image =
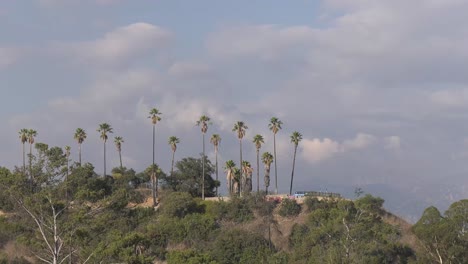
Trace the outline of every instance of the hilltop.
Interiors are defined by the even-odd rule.
[[[156,167],[151,167],[141,173],[125,168],[114,168],[111,175],[103,177],[96,174],[91,164],[75,164],[68,170],[63,170],[63,156],[58,148],[53,148],[38,156],[39,160],[31,167],[33,181],[20,168],[11,172],[5,168],[0,169],[0,263],[57,263],[70,261],[74,263],[254,263],[438,263],[443,262],[462,263],[467,257],[466,219],[468,219],[468,200],[456,201],[443,215],[434,207],[427,208],[420,220],[413,226],[383,209],[384,200],[370,195],[363,196],[356,200],[350,200],[337,197],[308,197],[302,200],[286,199],[279,200],[277,196],[265,196],[263,192],[252,192],[247,188],[243,188],[242,197],[234,190],[226,202],[215,198],[202,199],[201,186],[207,198],[216,196],[217,182],[211,178],[212,168],[208,160],[205,169],[205,183],[201,184],[202,165],[200,159],[186,158],[176,163],[177,170],[169,177]],[[153,170],[158,172],[157,177],[158,189],[147,188]],[[153,203],[152,196],[157,196],[157,207]]]

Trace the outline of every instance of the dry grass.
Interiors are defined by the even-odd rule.
[[[401,243],[408,246],[413,249],[417,251],[422,252],[421,243],[419,239],[413,233],[411,229],[412,225],[401,218],[387,211],[382,220],[386,223],[396,227],[401,231],[402,236],[400,240]]]
[[[3,247],[2,252],[5,253],[8,258],[8,261],[11,262],[17,258],[21,258],[22,257],[31,263],[37,263],[35,258],[31,256],[31,252],[24,246],[18,244],[12,241],[10,241]]]

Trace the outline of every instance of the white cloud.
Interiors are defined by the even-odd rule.
[[[309,139],[303,139],[300,145],[302,149],[302,157],[307,161],[313,163],[317,163],[324,160],[328,159],[339,153],[343,151],[339,143],[328,138],[321,139],[315,138],[311,140]]]
[[[124,64],[128,62],[139,58],[142,59],[145,57],[153,55],[155,60],[155,53],[160,52],[160,49],[166,46],[171,38],[172,34],[168,31],[158,26],[147,23],[136,23],[126,26],[117,28],[110,32],[106,33],[103,37],[96,40],[78,43],[64,46],[64,52],[71,51],[75,59],[92,64],[103,64],[108,66]]]
[[[342,144],[343,151],[345,151],[357,149],[361,149],[366,148],[372,144],[376,141],[376,137],[370,134],[358,133],[355,138],[350,140],[345,140]]]
[[[400,140],[401,141],[399,136],[390,136],[385,138],[384,139],[384,147],[385,149],[394,150],[399,150],[401,146]]]
[[[320,138],[309,139],[305,138],[300,144],[302,151],[302,157],[307,161],[313,163],[317,163],[329,159],[338,154],[367,148],[374,144],[377,140],[375,136],[368,134],[358,133],[355,138],[347,140],[340,142],[333,140],[329,138],[319,139]]]

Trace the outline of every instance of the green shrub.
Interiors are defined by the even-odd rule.
[[[182,218],[189,214],[195,213],[200,212],[198,213],[203,213],[203,207],[199,206],[189,193],[181,192],[174,192],[169,194],[163,199],[161,205],[161,214],[171,217],[175,217]]]
[[[269,249],[268,242],[262,235],[238,229],[229,229],[219,235],[214,242],[210,251],[213,259],[222,264],[253,263],[268,263],[268,257],[272,255],[274,251]]]
[[[182,263],[189,264],[214,264],[218,263],[216,262],[207,254],[206,254],[192,250],[183,250],[179,251],[171,251],[166,255],[167,261],[168,264],[178,264]]]
[[[289,217],[296,216],[300,213],[301,209],[301,206],[294,200],[288,199],[284,199],[281,204],[278,214],[284,217]]]

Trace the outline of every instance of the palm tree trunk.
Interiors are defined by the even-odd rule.
[[[23,174],[24,176],[26,172],[25,157],[25,145],[23,141],[22,145],[23,144],[22,150],[23,154]]]
[[[205,133],[202,133],[203,141],[203,148],[202,165],[202,175],[201,179],[202,183],[202,200],[204,200],[205,199],[204,186],[205,168]]]
[[[174,167],[174,163],[175,151],[173,151],[172,157],[171,168],[171,172],[170,176],[172,177],[173,175]]]
[[[156,183],[155,166],[155,125],[153,124],[153,138],[152,151],[153,149],[152,156],[152,172],[151,176],[152,184],[152,192],[153,202],[153,206],[155,206],[157,205],[156,201],[157,195]]]
[[[297,145],[295,145],[294,155],[293,160],[292,172],[291,176],[291,180],[289,194],[290,196],[292,193],[293,179],[294,175],[295,163],[297,148]]]
[[[121,173],[124,173],[122,172],[123,168],[122,161],[121,150],[119,150],[119,155],[120,165]]]
[[[79,164],[80,168],[82,164],[81,155],[81,143],[79,143]]]
[[[241,171],[239,182],[238,190],[239,196],[242,196],[242,177],[243,179],[242,174],[242,139],[239,139],[240,145],[240,163],[239,167]]]
[[[69,174],[69,158],[67,155],[67,173],[66,178],[65,191],[66,199],[68,202],[68,192],[69,184],[68,180]]]
[[[33,181],[32,166],[32,144],[30,144],[29,162],[29,170],[31,185]]]
[[[277,157],[276,152],[276,133],[274,133],[274,155],[275,171],[275,194],[278,194],[277,175],[277,166],[276,155]]]
[[[215,147],[215,158],[216,174],[216,181],[218,181],[218,149],[219,148]],[[216,196],[218,196],[218,186],[216,186]]]
[[[260,170],[259,163],[259,150],[257,147],[257,193],[258,193],[260,189],[259,178],[259,168]]]
[[[104,179],[106,176],[106,143],[104,140]]]

